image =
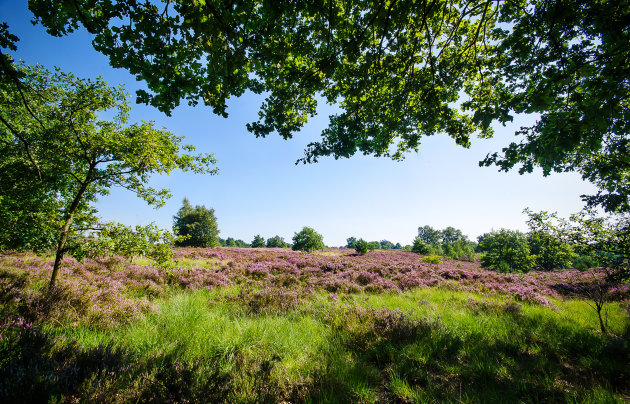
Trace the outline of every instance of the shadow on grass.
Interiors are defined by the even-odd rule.
[[[61,341],[21,318],[15,319],[9,318],[0,324],[0,403],[26,403],[55,401],[110,402],[222,402],[227,397],[230,387],[230,377],[222,372],[212,363],[183,362],[171,356],[148,358],[137,358],[121,349],[107,346],[86,349],[71,341]]]
[[[341,341],[346,352],[335,352],[329,356],[309,401],[352,402],[577,402],[591,401],[618,402],[614,394],[627,395],[630,390],[630,346],[628,333],[622,336],[607,336],[563,325],[541,318],[527,317],[517,312],[503,314],[511,318],[508,340],[500,340],[482,332],[464,333],[448,328],[438,322],[414,321],[397,312],[381,310],[359,318],[364,326],[349,330],[337,326],[333,340]]]

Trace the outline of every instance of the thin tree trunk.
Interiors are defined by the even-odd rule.
[[[604,305],[597,305],[597,312],[599,320],[600,327],[602,334],[607,334],[607,330],[602,319],[601,310],[602,312],[602,306]]]
[[[86,190],[91,181],[91,175],[97,163],[92,163],[84,180],[67,213],[61,232],[57,248],[51,279],[49,283],[49,289],[52,289],[55,285],[59,276],[60,265],[65,252],[65,248],[73,217]]]
[[[52,289],[54,287],[59,275],[59,271],[61,262],[63,258],[65,251],[65,246],[70,227],[73,217],[73,213],[70,213],[66,218],[64,225],[61,231],[61,236],[58,243],[52,274],[51,279],[49,285],[49,289]]]

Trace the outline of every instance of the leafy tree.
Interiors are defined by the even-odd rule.
[[[15,66],[20,80],[13,80],[5,75],[0,78],[0,185],[1,212],[12,219],[14,224],[28,225],[45,229],[47,244],[53,239],[56,252],[50,286],[54,286],[59,274],[60,264],[65,253],[71,253],[79,243],[82,231],[92,227],[96,220],[94,209],[90,205],[98,196],[107,194],[112,186],[120,186],[133,192],[153,206],[161,206],[169,195],[168,190],[152,188],[146,185],[150,175],[168,173],[175,169],[190,170],[199,173],[215,173],[208,167],[215,162],[212,156],[194,155],[186,153],[195,149],[191,146],[181,146],[181,139],[165,130],[156,129],[150,121],[127,125],[129,107],[126,94],[121,88],[108,86],[102,79],[84,80],[62,72],[51,73],[39,67]],[[8,244],[22,243],[29,236],[10,226],[9,233],[3,233],[2,241],[9,240]],[[114,111],[113,118],[110,122],[99,119],[99,115],[106,111]],[[40,207],[33,207],[34,198],[40,198]],[[18,167],[23,167],[24,171],[20,174]]]
[[[146,256],[152,258],[164,269],[171,269],[174,265],[172,248],[176,239],[170,232],[157,228],[154,223],[147,226],[135,226],[135,228],[118,223],[111,222],[104,225],[83,240],[73,252],[73,256],[80,260],[87,257],[92,258],[106,256],[119,255],[131,260],[136,256]]]
[[[542,228],[556,239],[571,246],[578,253],[589,258],[590,266],[598,265],[610,269],[610,280],[621,281],[628,281],[630,277],[630,217],[626,215],[610,215],[606,217],[598,216],[594,211],[586,210],[573,215],[568,219],[559,218],[554,214],[543,212],[536,213],[526,210],[534,229]]]
[[[364,255],[368,252],[370,246],[369,243],[362,239],[360,239],[353,243],[354,247],[355,250],[357,254]]]
[[[401,249],[403,248],[400,243],[396,243],[396,246],[395,244],[394,249]]]
[[[240,239],[236,239],[235,242],[236,247],[241,248],[250,248],[251,246],[251,245]]]
[[[442,243],[454,243],[458,241],[466,241],[467,237],[463,233],[462,231],[449,226],[441,231]]]
[[[418,228],[418,238],[425,243],[431,245],[440,243],[442,239],[442,233],[438,230],[431,227],[431,226],[426,225]]]
[[[558,235],[554,234],[551,224],[551,220],[557,217],[555,214],[550,215],[546,212],[535,213],[527,210],[525,211],[529,216],[528,225],[530,229],[528,236],[528,240],[531,252],[535,257],[537,266],[544,270],[551,270],[561,268],[566,268],[572,266],[572,261],[576,256],[571,245],[563,241]]]
[[[218,236],[219,232],[214,210],[198,205],[193,208],[187,198],[184,198],[182,207],[174,217],[174,223],[173,230],[176,235],[184,236],[177,240],[176,245],[181,246],[206,247],[214,247],[220,245]]]
[[[527,1],[455,0],[377,2],[342,1],[277,3],[252,0],[234,3],[170,1],[152,2],[106,1],[95,4],[93,0],[29,0],[29,8],[52,35],[65,35],[82,25],[94,36],[93,47],[110,58],[113,67],[122,67],[146,82],[149,91],[138,91],[138,100],[169,113],[183,100],[195,106],[201,100],[219,114],[227,117],[227,98],[249,91],[267,94],[259,113],[260,120],[247,126],[257,136],[265,136],[276,130],[285,140],[301,129],[316,111],[318,95],[331,104],[338,104],[341,111],[332,115],[320,141],[309,144],[303,162],[312,162],[323,156],[349,157],[358,152],[400,159],[409,151],[418,149],[422,136],[445,132],[458,144],[467,147],[473,132],[489,138],[493,134],[491,122],[510,122],[515,114],[536,114],[537,122],[516,132],[523,140],[487,157],[481,164],[508,170],[520,165],[519,172],[530,172],[539,165],[546,175],[553,171],[576,171],[599,188],[598,194],[585,197],[590,205],[600,204],[608,211],[630,211],[630,179],[628,123],[630,33],[627,29],[630,12],[626,0],[531,0]]]
[[[295,251],[302,251],[311,252],[314,250],[321,250],[325,248],[323,241],[323,237],[313,229],[309,227],[304,227],[299,233],[295,233],[293,238],[293,242],[292,249]]]
[[[387,240],[381,240],[379,244],[381,249],[394,249],[395,247],[395,245],[391,242]]]
[[[351,249],[355,248],[355,244],[357,241],[358,240],[354,237],[351,237],[347,238],[347,243],[346,248]]]
[[[530,255],[530,251],[526,236],[522,232],[510,230],[502,229],[501,230],[488,233],[482,236],[479,243],[480,247],[485,253],[481,258],[481,265],[486,268],[497,270],[503,272],[527,271],[535,265],[535,259]]]
[[[251,244],[251,247],[254,248],[261,248],[266,246],[264,238],[259,235],[256,235],[253,240]]]
[[[380,243],[378,242],[368,242],[362,239],[358,239],[360,240],[356,240],[353,244],[355,250],[358,254],[363,255],[367,253],[369,251],[373,251],[376,249],[380,248]]]
[[[416,237],[410,250],[418,254],[427,255],[435,254],[434,253],[434,249],[427,243],[422,239],[420,237]]]
[[[266,247],[269,248],[285,248],[289,247],[289,244],[285,242],[283,238],[278,235],[277,235],[273,237],[272,237],[267,240]]]
[[[372,241],[368,243],[370,251],[371,250],[375,250],[380,248],[380,242],[376,241]]]

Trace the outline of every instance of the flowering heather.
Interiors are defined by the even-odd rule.
[[[416,253],[401,251],[375,251],[359,256],[348,250],[330,250],[310,254],[281,249],[175,248],[173,267],[164,271],[142,256],[131,262],[118,256],[79,262],[69,257],[63,261],[60,280],[54,290],[45,289],[52,269],[51,258],[24,254],[0,255],[0,402],[327,402],[460,402],[464,396],[468,402],[526,402],[542,398],[551,402],[601,402],[609,396],[622,403],[630,391],[627,369],[629,327],[623,305],[610,304],[610,316],[602,318],[609,333],[594,331],[593,291],[606,294],[606,301],[628,299],[628,287],[606,283],[604,271],[579,272],[574,270],[505,274],[483,269],[475,262],[423,260]]]
[[[64,259],[59,289],[54,298],[64,302],[64,309],[56,307],[50,296],[41,292],[52,270],[51,261],[40,257],[7,255],[0,257],[0,292],[4,301],[12,301],[29,309],[19,313],[33,320],[52,315],[60,320],[77,321],[79,317],[89,324],[107,326],[131,319],[140,313],[152,310],[151,298],[162,296],[169,288],[176,287],[187,289],[211,289],[236,285],[244,292],[252,295],[243,301],[251,309],[257,302],[265,306],[274,306],[272,295],[282,297],[278,307],[292,307],[297,300],[314,292],[343,293],[404,291],[412,288],[441,287],[477,293],[496,293],[512,296],[519,301],[549,305],[548,297],[562,297],[565,286],[604,279],[604,271],[584,272],[572,270],[504,274],[481,268],[478,263],[447,260],[440,263],[423,262],[416,253],[397,250],[375,251],[359,256],[348,250],[329,250],[322,254],[310,254],[282,249],[192,248],[177,248],[174,253],[175,267],[167,273],[151,265],[142,265],[131,263],[120,257],[86,260],[82,264],[71,258]],[[628,297],[627,286],[614,286],[615,296],[619,301]],[[25,284],[35,285],[30,289],[17,286]]]

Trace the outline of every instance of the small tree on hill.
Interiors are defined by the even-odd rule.
[[[418,238],[423,242],[430,245],[437,244],[441,242],[442,238],[442,232],[427,225],[418,228]]]
[[[368,251],[372,251],[376,249],[376,245],[372,242],[368,242],[362,239],[358,239],[354,244],[355,251],[359,254],[362,255],[366,254]],[[380,242],[379,245],[380,247]]]
[[[220,245],[218,236],[219,232],[216,218],[214,213],[214,209],[207,209],[205,206],[199,205],[192,207],[187,198],[184,198],[182,207],[174,217],[174,224],[173,229],[175,234],[179,236],[184,236],[177,240],[176,245],[181,246],[204,247],[214,247]]]
[[[266,246],[264,238],[259,235],[256,235],[253,240],[251,244],[251,247],[254,248],[261,248]]]
[[[314,250],[320,250],[325,248],[323,241],[323,237],[313,229],[309,227],[304,227],[299,233],[295,233],[293,238],[293,242],[292,249],[295,251],[303,251],[310,252]]]

